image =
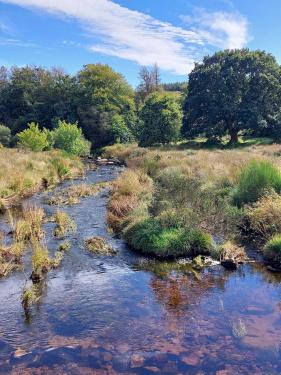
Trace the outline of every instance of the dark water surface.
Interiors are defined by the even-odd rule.
[[[82,199],[79,205],[61,207],[75,219],[78,232],[68,237],[72,244],[71,252],[67,253],[60,268],[50,272],[42,291],[43,295],[40,303],[33,308],[30,322],[25,320],[20,300],[22,289],[25,283],[25,274],[18,272],[0,281],[0,374],[176,374],[207,375],[262,374],[270,375],[281,374],[281,277],[268,272],[259,264],[241,266],[237,272],[224,271],[220,266],[211,267],[200,274],[174,272],[163,274],[146,271],[138,265],[150,263],[130,251],[122,240],[114,238],[107,232],[106,223],[107,192],[103,191],[97,196]],[[83,240],[91,236],[103,236],[117,249],[118,255],[114,257],[101,257],[93,255],[83,248]],[[116,167],[106,166],[88,173],[86,182],[108,181],[114,179],[120,170]],[[53,253],[60,242],[51,236],[53,223],[45,224],[47,235],[46,243]],[[41,194],[31,199],[38,205],[43,205],[48,215],[58,209],[44,204],[46,194]],[[0,223],[1,229],[9,230],[4,217]]]

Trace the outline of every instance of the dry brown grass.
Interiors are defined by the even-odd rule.
[[[152,198],[153,188],[153,182],[147,175],[139,171],[125,170],[121,175],[112,185],[112,194],[108,204],[108,215],[107,219],[110,228],[117,232],[121,230],[125,220],[131,212],[136,210],[140,205],[145,211],[147,208],[146,202],[148,204]]]
[[[78,158],[62,156],[61,152],[55,150],[48,152],[28,152],[17,149],[0,148],[0,208],[6,208],[11,206],[23,197],[31,194],[39,190],[44,185],[51,185],[55,184],[63,179],[71,177],[82,173],[83,169],[82,164]]]

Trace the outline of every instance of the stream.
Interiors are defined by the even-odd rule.
[[[81,199],[79,204],[59,207],[75,220],[78,230],[67,237],[71,244],[71,249],[66,255],[60,267],[49,272],[46,282],[42,287],[42,299],[32,310],[30,319],[26,321],[20,300],[28,272],[15,272],[0,281],[0,374],[136,374],[249,375],[272,375],[281,374],[281,275],[268,272],[263,265],[256,263],[244,265],[234,272],[225,270],[219,265],[207,268],[199,273],[172,271],[166,274],[157,271],[157,262],[142,257],[132,252],[120,238],[116,238],[108,232],[106,222],[106,206],[108,198],[108,188],[97,195]],[[86,180],[65,181],[58,189],[83,182],[92,183],[115,180],[122,167],[106,165],[87,173]],[[92,254],[83,247],[84,240],[93,236],[102,236],[118,251],[116,256],[100,256]],[[52,215],[58,208],[46,203],[47,197],[55,192],[43,192],[31,198],[30,203],[43,207],[47,215]],[[61,242],[52,236],[53,223],[45,223],[44,227],[46,234],[46,243],[52,256]],[[9,227],[6,215],[0,218],[0,230],[9,233]]]

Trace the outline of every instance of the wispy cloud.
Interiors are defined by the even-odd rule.
[[[248,24],[246,19],[237,12],[228,13],[224,12],[209,13],[202,11],[195,21],[190,24],[190,19],[181,18],[188,22],[187,28],[175,26],[170,23],[161,21],[147,14],[129,9],[109,0],[0,0],[0,1],[27,7],[35,8],[76,19],[99,41],[89,47],[91,51],[119,57],[133,61],[143,65],[150,65],[157,63],[162,69],[179,74],[186,74],[192,69],[194,61],[202,58],[202,52],[207,48],[238,48],[244,46],[248,39]]]

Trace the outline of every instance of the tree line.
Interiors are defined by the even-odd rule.
[[[106,65],[96,64],[85,65],[76,75],[70,75],[57,68],[49,69],[33,66],[5,68],[0,67],[0,141],[5,145],[15,143],[19,139],[15,135],[31,127],[27,124],[33,123],[33,130],[38,125],[38,129],[55,133],[60,123],[77,125],[94,149],[118,142],[123,143],[137,141],[143,146],[162,144],[202,135],[209,140],[221,141],[222,137],[229,136],[230,143],[237,143],[239,134],[251,134],[257,136],[270,136],[276,140],[281,139],[281,68],[273,56],[263,51],[251,51],[247,49],[220,51],[211,56],[206,56],[201,63],[196,63],[186,82],[162,83],[157,64],[151,68],[141,67],[139,74],[140,84],[134,91],[123,76]]]

